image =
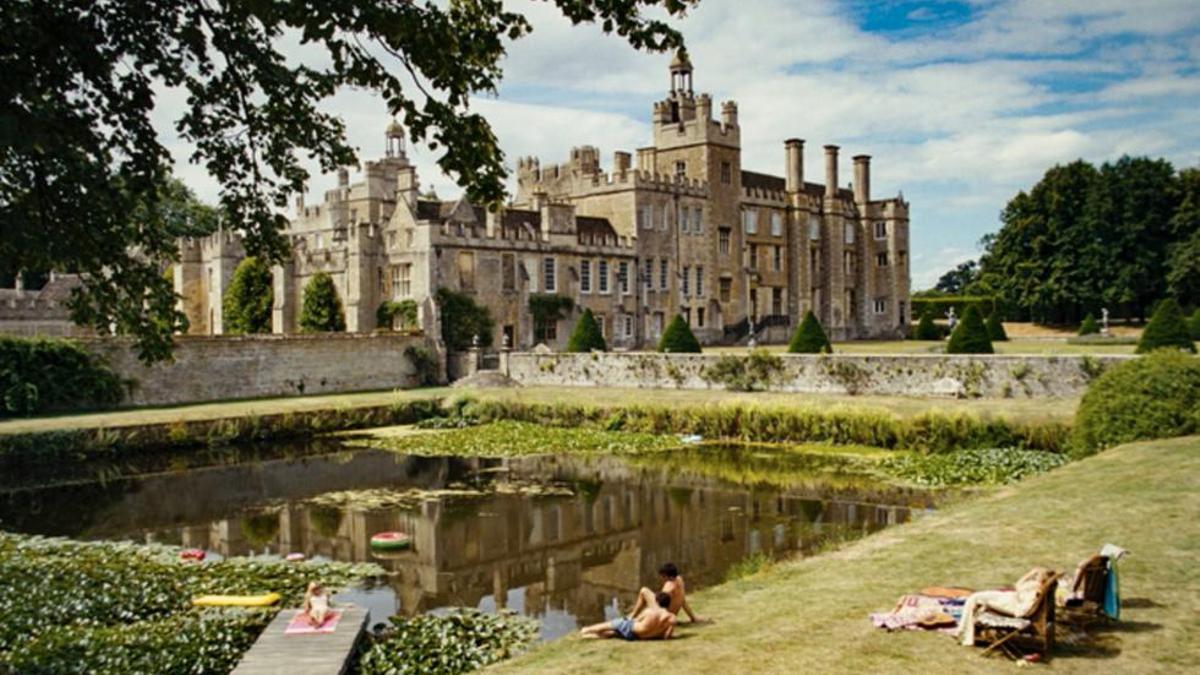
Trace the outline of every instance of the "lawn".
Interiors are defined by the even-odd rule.
[[[1074,644],[1061,642],[1048,669],[1057,672],[1196,672],[1200,667],[1200,572],[1196,565],[1200,544],[1200,437],[1122,446],[849,545],[840,551],[779,564],[755,575],[694,594],[692,605],[715,624],[682,628],[682,639],[665,643],[584,642],[574,637],[545,645],[497,670],[526,673],[566,673],[683,671],[764,672],[1011,672],[1014,665],[1001,658],[981,658],[978,650],[960,647],[948,636],[930,633],[888,633],[872,628],[867,613],[889,609],[899,595],[933,584],[956,584],[982,588],[1010,583],[1037,563],[1068,571],[1107,541],[1132,551],[1121,564],[1122,621],[1115,627],[1093,631]]]

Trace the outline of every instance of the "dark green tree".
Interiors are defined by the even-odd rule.
[[[1161,301],[1143,332],[1136,349],[1137,353],[1146,353],[1159,349],[1178,349],[1196,353],[1195,345],[1190,335],[1189,329],[1178,303],[1172,297]]]
[[[994,349],[979,309],[973,305],[969,305],[965,311],[961,321],[957,324],[949,339],[946,349],[946,353],[989,354],[994,353]]]
[[[973,283],[978,273],[978,263],[974,260],[969,260],[960,264],[940,277],[933,290],[950,295],[959,295],[965,293],[969,285]]]
[[[1200,309],[1197,309],[1192,315],[1188,323],[1190,336],[1192,337],[1193,341],[1200,341]]]
[[[1168,263],[1167,282],[1170,290],[1180,302],[1189,305],[1200,303],[1200,167],[1182,170],[1179,175],[1179,186],[1180,200],[1170,223],[1174,243],[1170,246]]]
[[[332,279],[326,272],[319,272],[305,285],[299,322],[302,332],[340,332],[346,329],[343,306]]]
[[[701,345],[682,316],[677,314],[669,323],[662,335],[657,350],[664,353],[702,353]]]
[[[994,308],[987,318],[985,324],[989,337],[992,342],[1001,341],[1008,341],[1008,337],[1004,327],[1003,322],[999,308]]]
[[[607,351],[607,345],[595,318],[590,309],[585,309],[577,322],[575,327],[567,342],[566,351],[577,353],[585,353],[593,351]]]
[[[788,353],[832,353],[832,346],[822,327],[812,311],[808,311],[792,335],[788,347]]]
[[[223,221],[246,234],[247,251],[272,263],[288,253],[280,208],[289,194],[303,192],[309,176],[302,162],[312,156],[323,171],[356,163],[356,153],[346,138],[344,120],[324,110],[324,103],[341,89],[356,88],[373,92],[386,110],[403,122],[410,139],[440,153],[438,169],[456,178],[474,201],[497,204],[504,196],[504,159],[490,125],[470,104],[472,95],[496,92],[507,45],[531,32],[524,15],[495,0],[449,3],[360,0],[245,2],[101,2],[66,0],[60,2],[4,3],[2,9],[0,151],[0,259],[16,269],[80,272],[85,284],[72,300],[77,321],[137,336],[146,359],[165,358],[183,320],[170,287],[156,272],[178,255],[176,240],[193,224],[168,209],[171,155],[154,117],[165,113],[157,104],[169,88],[181,108],[172,121],[173,132],[194,146],[189,160],[204,167],[221,186]],[[697,0],[555,0],[554,4],[571,23],[595,23],[639,49],[658,51],[682,46],[681,36],[664,21],[684,14]],[[305,59],[289,44],[297,39],[304,45]]]
[[[237,267],[222,302],[225,331],[232,334],[271,333],[272,323],[273,293],[272,273],[269,266],[259,258],[251,256],[244,259]]]
[[[1080,336],[1096,334],[1100,333],[1100,327],[1092,314],[1088,313],[1085,317],[1079,328],[1078,333]]]
[[[915,331],[914,338],[917,340],[922,340],[927,341],[940,340],[942,336],[941,330],[934,321],[934,312],[932,308],[927,308],[922,313]]]
[[[439,310],[443,342],[450,351],[464,351],[471,347],[477,335],[480,340],[480,346],[487,347],[491,345],[493,340],[494,323],[486,306],[478,304],[471,296],[443,287],[436,292],[435,300]]]

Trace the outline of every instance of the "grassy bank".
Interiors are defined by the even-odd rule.
[[[872,628],[866,614],[889,609],[899,595],[933,584],[958,584],[981,588],[1010,583],[1036,563],[1068,570],[1107,541],[1127,547],[1133,554],[1122,562],[1123,621],[1116,627],[1092,632],[1075,645],[1060,644],[1048,669],[1058,672],[1195,672],[1200,663],[1200,573],[1195,566],[1200,542],[1200,437],[1126,445],[857,542],[838,552],[777,565],[755,575],[697,593],[691,604],[716,624],[683,628],[683,639],[668,643],[584,642],[574,638],[544,645],[532,654],[499,667],[504,672],[582,673],[685,669],[748,672],[787,672],[802,668],[807,672],[1011,672],[1013,665],[1002,659],[984,659],[944,635],[906,632],[891,634]]]

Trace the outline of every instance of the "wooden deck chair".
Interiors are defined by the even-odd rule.
[[[1104,618],[1103,610],[1109,571],[1109,561],[1107,557],[1096,554],[1083,560],[1078,566],[1071,591],[1067,596],[1063,605],[1063,620],[1081,627]]]
[[[1038,597],[1032,610],[1024,617],[1011,617],[991,609],[983,611],[976,619],[976,624],[986,645],[980,656],[984,656],[999,648],[1012,658],[1018,658],[1022,655],[1014,643],[1019,639],[1032,641],[1044,660],[1048,661],[1054,644],[1055,600],[1058,578],[1062,575],[1055,573],[1050,576],[1038,590]]]

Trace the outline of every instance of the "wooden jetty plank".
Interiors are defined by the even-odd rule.
[[[291,609],[281,611],[263,632],[235,669],[232,675],[342,675],[349,671],[357,642],[365,632],[369,618],[369,611],[364,607],[340,603],[335,607],[344,612],[335,633],[328,634],[285,635],[285,629],[299,610]]]

